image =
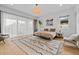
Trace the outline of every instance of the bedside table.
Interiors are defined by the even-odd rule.
[[[56,37],[54,38],[63,38],[63,35],[60,33],[56,33]]]

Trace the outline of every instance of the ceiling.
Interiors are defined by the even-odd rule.
[[[75,6],[76,5],[69,4],[65,4],[61,5],[57,4],[39,4],[38,6],[40,7],[41,11],[40,17],[41,16],[46,16],[54,13],[57,12],[67,9],[68,9]],[[35,4],[6,4],[3,6],[7,6],[7,7],[15,9],[22,12],[30,14],[34,16],[36,16],[36,15],[32,13],[32,8],[35,7]]]

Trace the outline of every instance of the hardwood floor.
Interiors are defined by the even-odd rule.
[[[66,42],[66,44],[64,44],[64,46],[62,54],[65,55],[79,55],[79,48],[76,47],[72,44]]]
[[[20,49],[9,39],[8,39],[4,42],[7,42],[5,44],[2,42],[0,42],[0,55],[25,55],[25,53]],[[72,47],[70,46],[64,45],[62,53],[62,55],[79,55],[79,48]]]
[[[79,48],[77,48],[69,46],[64,46],[63,51],[64,49],[63,54],[64,55],[79,55]]]
[[[3,42],[0,42],[0,55],[22,55],[26,54],[22,51],[13,43],[12,42],[11,40],[6,40],[5,43],[6,41],[5,45]]]

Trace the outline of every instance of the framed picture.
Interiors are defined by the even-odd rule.
[[[53,26],[53,19],[49,19],[51,20],[46,20],[46,26]]]
[[[59,17],[60,21],[60,25],[67,25],[69,22],[69,16],[71,15],[64,15],[66,16],[61,16]]]
[[[59,22],[61,23],[59,24],[64,25],[69,23],[68,19],[64,19]]]

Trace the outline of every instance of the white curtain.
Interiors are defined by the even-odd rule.
[[[20,17],[18,16],[5,13],[2,13],[2,33],[5,34],[9,34],[10,37],[13,37],[19,35],[28,35],[33,33],[33,20],[28,19],[23,17]]]

